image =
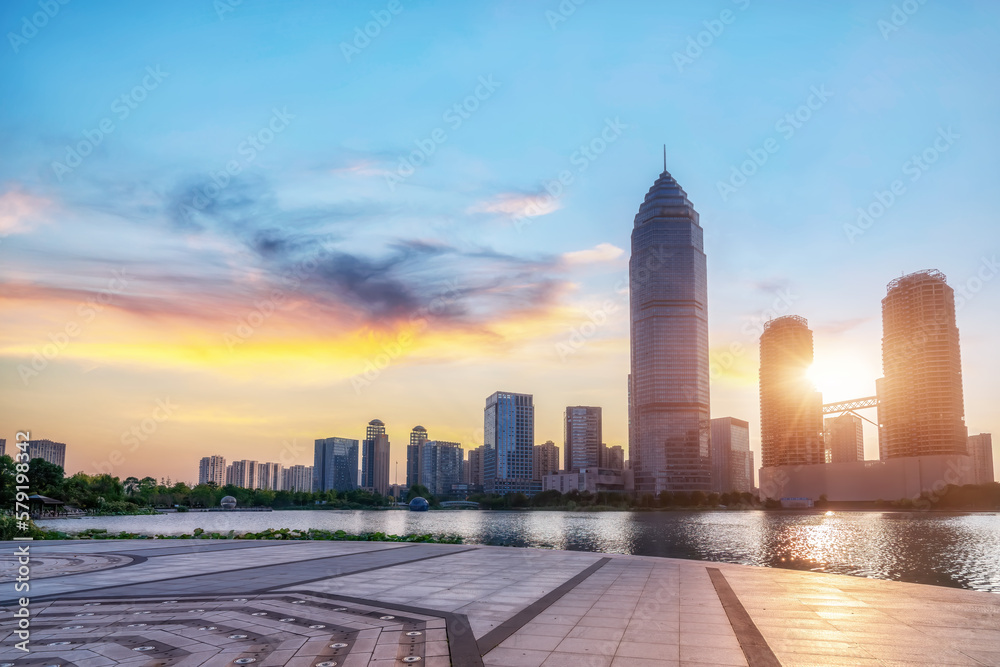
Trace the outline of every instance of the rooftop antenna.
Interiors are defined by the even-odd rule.
[[[664,143],[663,148],[663,155],[664,167],[663,171],[665,172],[667,171],[666,164],[666,147]]]

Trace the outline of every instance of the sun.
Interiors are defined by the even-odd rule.
[[[878,375],[878,369],[872,369],[860,361],[849,356],[838,356],[816,359],[806,372],[807,377],[823,395],[823,403],[831,403],[874,395],[874,381]]]

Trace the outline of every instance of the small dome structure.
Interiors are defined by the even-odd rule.
[[[220,504],[222,508],[226,510],[230,510],[235,509],[237,504],[237,500],[232,496],[226,496],[221,499]]]
[[[427,500],[421,497],[417,497],[410,500],[409,507],[410,511],[428,511],[429,507],[429,504]]]

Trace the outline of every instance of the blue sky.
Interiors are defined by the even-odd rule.
[[[870,394],[879,371],[880,302],[888,280],[905,272],[938,267],[954,286],[980,286],[960,311],[968,425],[973,432],[1000,430],[994,408],[1000,368],[992,342],[1000,291],[989,268],[998,244],[996,187],[1000,6],[986,1],[906,3],[854,2],[569,3],[494,3],[405,2],[341,3],[199,2],[64,4],[35,34],[23,27],[40,11],[38,2],[8,2],[0,9],[2,74],[0,266],[6,317],[21,324],[0,338],[1,395],[35,430],[70,443],[70,466],[90,470],[121,446],[118,437],[169,393],[187,406],[115,469],[119,475],[154,468],[189,479],[198,455],[269,458],[284,440],[359,434],[372,416],[385,420],[399,457],[410,426],[420,422],[439,437],[476,445],[484,398],[497,389],[535,392],[539,413],[536,439],[561,441],[560,412],[570,403],[604,405],[608,444],[625,444],[626,299],[615,290],[625,273],[633,215],[662,166],[662,156],[701,214],[708,256],[714,415],[757,420],[755,319],[783,294],[816,331],[818,381],[829,400]],[[27,383],[18,369],[122,268],[132,277],[101,314]],[[375,381],[358,390],[357,374],[420,315],[430,323]],[[233,349],[223,338],[277,286],[291,297],[253,336]],[[114,128],[71,172],[52,165],[103,123]],[[899,180],[894,201],[859,236],[848,227]],[[596,309],[607,321],[568,356],[557,351]],[[322,238],[329,242],[331,263],[288,284]],[[412,175],[386,184],[419,145],[435,147]],[[719,192],[748,158],[768,156],[735,191]],[[375,18],[392,18],[348,58],[344,47]],[[566,170],[574,179],[554,198],[544,188]],[[912,158],[926,152],[934,162],[915,169]],[[213,177],[228,182],[211,197]],[[218,178],[232,161],[240,173]]]

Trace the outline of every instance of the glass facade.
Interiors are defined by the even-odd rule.
[[[438,496],[448,495],[452,493],[452,486],[462,483],[462,474],[464,453],[459,443],[440,441],[428,441],[421,444],[421,483],[428,488],[431,493]]]
[[[602,420],[602,411],[601,407],[577,406],[566,407],[564,418],[564,467],[567,472],[577,471],[583,468],[595,468],[604,465],[601,455],[603,441]]]
[[[650,189],[634,220],[630,266],[631,370],[629,381],[629,456],[637,492],[654,494],[664,490],[711,491],[708,324],[707,319],[707,266],[698,214],[684,191],[665,170]]]
[[[355,439],[332,437],[315,440],[313,475],[313,490],[319,492],[332,490],[341,491],[357,489],[358,459],[359,442]]]
[[[534,409],[532,395],[503,392],[496,392],[487,399],[484,414],[483,480],[486,492],[502,495],[511,492],[533,493],[541,485],[533,482]]]
[[[428,440],[428,434],[426,429],[422,426],[418,425],[413,428],[410,435],[410,439],[407,449],[406,476],[406,483],[407,487],[411,487],[417,484],[422,484],[421,477],[421,464],[420,459],[421,449],[421,445]]]

